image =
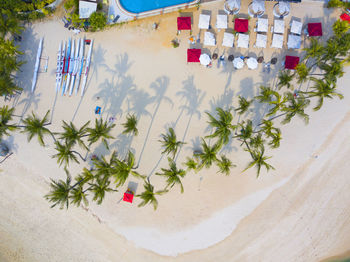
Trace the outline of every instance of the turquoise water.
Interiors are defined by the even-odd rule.
[[[167,7],[186,3],[190,3],[194,1],[192,0],[119,0],[120,3],[123,8],[129,12],[134,13],[139,13],[143,12]]]

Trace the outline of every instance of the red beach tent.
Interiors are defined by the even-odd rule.
[[[308,30],[309,36],[322,36],[323,32],[322,34],[322,24],[320,23],[308,23]]]
[[[296,67],[299,63],[299,57],[293,56],[286,56],[285,61],[285,69],[295,69]]]
[[[242,19],[236,18],[235,21],[234,26],[234,30],[237,32],[244,33],[248,31],[248,19]]]
[[[178,30],[191,30],[191,17],[178,17],[177,20],[177,24]]]
[[[129,190],[125,192],[123,197],[123,201],[125,201],[131,203],[133,202],[133,199],[134,195],[132,191]]]
[[[341,20],[346,21],[348,21],[350,24],[350,16],[348,14],[344,13],[340,16]]]
[[[199,58],[200,58],[201,53],[201,49],[188,49],[187,52],[187,62],[200,62]]]

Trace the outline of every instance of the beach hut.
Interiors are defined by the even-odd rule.
[[[252,3],[249,4],[248,9],[248,14],[252,17],[260,17],[264,14],[265,10],[265,1],[263,0],[253,0]]]
[[[178,31],[185,30],[191,30],[191,17],[177,17],[177,25]]]
[[[301,45],[301,36],[297,35],[289,34],[287,44],[288,49],[299,49]]]
[[[244,19],[236,18],[234,24],[234,29],[235,31],[240,33],[244,33],[248,31],[248,19]]]
[[[284,20],[276,19],[274,21],[274,25],[273,32],[275,33],[284,34],[284,26],[285,28]]]
[[[80,0],[79,3],[79,18],[81,19],[85,19],[89,18],[92,13],[96,12],[97,8],[97,4],[96,0]]]
[[[257,69],[258,65],[258,63],[257,59],[253,57],[249,57],[247,60],[247,62],[246,62],[249,69]]]
[[[226,29],[228,25],[228,22],[227,15],[222,15],[218,14],[217,17],[216,24],[216,28],[219,29]]]
[[[239,13],[241,5],[241,1],[239,0],[227,0],[224,5],[224,9],[227,14],[231,15],[235,15]]]
[[[322,24],[320,23],[308,23],[308,35],[311,36],[321,36],[323,35],[322,28]]]
[[[291,24],[291,33],[298,35],[300,35],[302,30],[302,23],[298,21],[294,20],[293,20]]]
[[[211,64],[211,59],[209,55],[204,53],[202,54],[201,54],[199,59],[201,64],[205,66],[207,66]]]
[[[234,43],[234,35],[232,33],[224,32],[223,40],[222,45],[223,46],[229,47],[233,47]]]
[[[273,34],[272,42],[271,47],[276,48],[282,48],[283,46],[283,35],[277,34]]]
[[[209,29],[210,19],[210,15],[202,14],[200,14],[199,19],[199,23],[198,25],[199,29]]]
[[[241,34],[241,32],[238,36],[237,47],[244,48],[248,48],[249,46],[249,35],[245,34]]]
[[[187,52],[187,62],[200,62],[199,58],[200,58],[201,53],[201,49],[188,49]]]
[[[202,44],[209,46],[215,46],[216,44],[216,42],[215,37],[213,33],[207,31],[206,33],[205,31],[204,38],[204,43]]]
[[[234,68],[238,69],[242,69],[244,65],[244,62],[242,58],[238,57],[237,57],[233,59],[233,64]]]
[[[285,61],[285,69],[289,69],[294,70],[299,63],[299,57],[295,56],[286,56]]]
[[[133,202],[134,192],[129,189],[124,193],[123,197],[123,201],[131,203]]]
[[[256,39],[255,47],[262,48],[266,48],[267,40],[267,36],[263,34],[259,34],[258,32]]]
[[[268,19],[264,18],[258,18],[257,25],[257,30],[255,31],[260,32],[268,32]]]

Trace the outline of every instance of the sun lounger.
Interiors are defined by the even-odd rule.
[[[209,29],[210,19],[210,15],[200,14],[199,19],[199,23],[198,25],[199,29]]]
[[[258,32],[256,39],[255,47],[262,48],[266,48],[267,40],[267,36],[263,34],[259,34]]]
[[[227,0],[229,1],[225,1],[224,8],[225,12],[229,15],[234,15],[238,14],[240,10],[241,2],[240,0]]]
[[[256,31],[259,32],[268,32],[268,19],[264,18],[258,18],[257,24],[257,28]]]
[[[284,28],[285,30],[284,26],[285,28],[284,20],[275,19],[274,22],[273,32],[275,33],[284,34]]]
[[[283,35],[277,34],[273,34],[272,42],[271,47],[274,48],[282,48],[283,46]]]
[[[205,31],[204,38],[204,43],[202,44],[210,46],[215,46],[216,44],[216,42],[215,37],[213,33],[207,31],[206,33]]]
[[[298,21],[294,20],[293,20],[291,24],[291,28],[290,32],[297,35],[301,35],[302,27],[302,23]]]
[[[224,32],[223,40],[222,45],[223,46],[229,47],[233,47],[234,43],[234,35],[232,33]]]
[[[219,29],[226,29],[228,24],[228,22],[227,15],[222,15],[218,14],[217,16],[216,23],[216,28]]]
[[[297,35],[289,34],[287,44],[288,49],[299,49],[301,45],[301,36]]]

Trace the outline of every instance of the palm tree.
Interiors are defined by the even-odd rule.
[[[73,146],[76,144],[74,143],[78,143],[79,146],[88,150],[88,148],[85,144],[82,139],[85,135],[86,137],[87,129],[88,124],[89,126],[90,120],[79,129],[76,128],[72,122],[71,121],[68,125],[64,120],[63,122],[63,126],[64,132],[60,133],[60,139],[64,139],[66,144],[70,144]]]
[[[239,96],[239,107],[234,110],[240,115],[241,115],[248,111],[250,104],[251,106],[252,100],[248,100],[241,96]]]
[[[162,173],[156,173],[156,175],[163,176],[167,178],[166,182],[167,182],[166,190],[169,186],[171,188],[176,184],[180,185],[181,189],[181,193],[185,192],[182,184],[181,179],[182,178],[186,175],[186,171],[182,169],[178,169],[175,162],[170,158],[168,158],[169,165],[169,169],[163,168],[161,168]]]
[[[178,141],[177,140],[176,135],[173,128],[170,127],[167,134],[161,134],[163,140],[159,140],[160,143],[161,141],[163,149],[165,150],[161,153],[164,154],[164,153],[168,154],[172,153],[173,154],[173,158],[175,158],[175,156],[178,150],[181,145],[185,144],[184,142]]]
[[[82,201],[85,205],[86,206],[88,206],[88,202],[87,197],[86,190],[84,190],[82,185],[80,185],[77,187],[72,189],[70,194],[69,197],[71,200],[71,204],[73,204],[77,206],[78,208],[81,204]]]
[[[133,114],[132,115],[128,114],[127,116],[127,120],[123,125],[124,129],[123,134],[126,134],[131,133],[135,136],[139,135],[138,134],[138,132],[137,125],[138,121],[137,117]]]
[[[302,94],[299,94],[299,97],[295,98],[294,98],[293,94],[289,93],[287,93],[288,101],[290,104],[282,109],[282,111],[286,112],[281,115],[285,115],[285,117],[281,124],[284,124],[289,123],[294,116],[296,115],[302,118],[305,122],[306,123],[308,123],[309,119],[309,117],[304,111],[310,103],[310,100],[305,98]]]
[[[259,133],[256,135],[251,137],[249,141],[249,145],[254,149],[256,149],[264,146],[264,144],[265,140],[262,138],[262,134],[260,133]]]
[[[226,145],[229,141],[231,134],[232,131],[236,129],[236,126],[232,124],[233,117],[230,111],[231,110],[226,110],[226,111],[220,108],[216,108],[216,110],[218,114],[218,119],[215,119],[212,115],[207,112],[206,113],[208,116],[210,120],[207,122],[209,123],[211,127],[215,128],[214,133],[208,136],[205,137],[208,138],[213,138],[217,137],[219,139],[218,144],[222,144]]]
[[[55,142],[56,148],[54,149],[56,149],[58,153],[52,156],[52,158],[57,158],[57,163],[61,166],[64,162],[65,166],[68,166],[70,161],[75,161],[73,162],[79,163],[79,162],[75,154],[73,153],[76,152],[72,150],[72,144],[67,144],[67,142],[66,142],[63,144],[62,144],[58,141]]]
[[[18,127],[14,125],[9,124],[13,117],[13,113],[15,109],[16,108],[11,108],[11,109],[7,106],[3,106],[1,107],[0,108],[0,141],[3,136],[8,136],[11,134],[8,132],[12,132],[18,129]]]
[[[305,48],[302,50],[306,52],[304,59],[313,58],[315,58],[317,62],[318,61],[320,60],[325,51],[323,46],[317,39],[313,38],[311,38],[311,42],[309,47],[307,48]]]
[[[350,28],[348,21],[337,20],[332,26],[333,31],[335,36],[339,38],[340,38],[347,33]]]
[[[271,132],[271,134],[269,136],[273,139],[267,144],[272,148],[278,148],[280,146],[280,142],[282,138],[281,135],[281,131],[279,129],[275,129],[275,132]]]
[[[94,166],[94,170],[96,170],[96,175],[100,177],[108,179],[110,177],[117,174],[116,161],[117,163],[117,155],[115,151],[114,151],[111,156],[109,161],[108,162],[104,156],[103,156],[99,159],[100,158],[93,159]]]
[[[2,38],[6,38],[4,37],[8,34],[6,33],[16,34],[20,34],[24,28],[23,27],[19,25],[19,19],[17,19],[14,13],[13,13],[9,10],[1,9],[0,16],[0,34]]]
[[[254,97],[258,100],[258,101],[262,103],[266,102],[270,102],[272,100],[272,96],[274,92],[270,87],[261,86],[259,87],[260,89],[260,95]]]
[[[210,146],[206,143],[204,139],[202,137],[202,144],[201,142],[202,151],[200,152],[196,152],[195,151],[194,156],[200,159],[200,162],[197,169],[199,170],[203,168],[203,167],[208,168],[215,162],[219,159],[217,159],[217,154],[221,147],[221,145],[217,143],[216,143],[212,146]]]
[[[109,188],[110,182],[108,179],[97,177],[95,181],[97,183],[89,183],[90,186],[89,191],[90,191],[94,194],[93,199],[93,201],[95,201],[100,205],[103,201],[106,192],[110,192],[113,191],[117,192],[118,191],[111,188]]]
[[[154,186],[149,183],[148,181],[145,181],[144,185],[144,189],[145,191],[138,195],[136,195],[136,197],[140,197],[142,200],[142,202],[137,206],[141,207],[144,206],[149,203],[153,205],[155,211],[157,209],[158,203],[158,202],[155,196],[157,195],[161,195],[169,191],[165,190],[154,192]]]
[[[309,74],[310,70],[311,69],[307,67],[305,63],[299,63],[296,67],[297,84],[298,83],[300,84],[306,82],[308,79]]]
[[[287,96],[283,95],[282,97],[278,92],[274,91],[273,92],[273,96],[276,98],[268,103],[273,106],[266,115],[267,116],[271,116],[275,114],[284,107],[285,107],[285,104],[288,100]]]
[[[197,171],[198,163],[195,159],[188,157],[186,158],[186,162],[183,164],[186,165],[187,169],[188,170],[192,170]]]
[[[69,202],[69,195],[71,188],[71,178],[69,174],[67,174],[66,181],[60,180],[56,181],[52,179],[50,185],[51,189],[49,194],[45,195],[45,199],[46,199],[50,202],[51,202],[55,203],[50,207],[52,208],[56,206],[56,205],[60,205],[60,209],[62,209],[65,205],[68,210]]]
[[[44,127],[50,124],[48,119],[49,111],[47,111],[47,112],[43,118],[44,119],[39,119],[32,111],[32,116],[28,116],[27,118],[23,120],[24,126],[21,127],[25,128],[20,132],[25,133],[27,133],[28,137],[28,141],[30,142],[33,137],[36,136],[38,137],[39,144],[43,146],[45,146],[44,139],[43,141],[44,135],[51,135],[54,141],[56,142],[56,140],[54,136],[51,131],[48,128]]]
[[[230,170],[232,167],[236,167],[237,166],[233,164],[231,160],[228,159],[225,155],[221,155],[221,159],[218,159],[217,164],[217,165],[219,168],[219,172],[223,174],[228,175],[230,174]]]
[[[325,98],[331,98],[331,99],[336,96],[341,99],[343,99],[343,95],[335,91],[336,88],[335,83],[328,79],[327,78],[323,79],[312,78],[312,79],[315,83],[316,84],[312,87],[312,91],[306,92],[308,95],[308,97],[318,97],[318,104],[313,108],[316,112],[318,110],[322,107],[324,99]]]
[[[273,125],[273,122],[269,120],[263,120],[262,124],[261,125],[261,130],[259,130],[265,134],[267,138],[271,138],[271,139],[268,144],[269,146],[270,144],[271,148],[278,148],[280,145],[280,140],[282,139],[281,134],[281,132],[279,128],[275,128]]]
[[[280,89],[285,86],[289,89],[291,86],[291,82],[293,78],[293,75],[290,74],[289,71],[285,71],[283,72],[284,71],[280,72],[279,76],[278,77],[279,81],[277,85],[278,88]]]
[[[343,77],[344,73],[343,68],[344,70],[343,63],[340,59],[336,58],[334,58],[331,62],[330,64],[324,63],[320,63],[319,68],[324,71],[324,77],[330,80],[331,81],[336,82],[337,80],[337,78]]]
[[[270,157],[264,156],[264,151],[265,151],[264,147],[260,148],[261,149],[251,151],[251,155],[253,159],[248,165],[246,169],[243,170],[244,173],[247,169],[248,169],[254,166],[256,166],[257,170],[257,177],[259,177],[261,169],[261,167],[265,167],[268,172],[271,169],[275,169],[274,167],[266,162],[266,160],[272,158]]]
[[[130,151],[129,150],[127,158],[124,162],[118,159],[116,159],[116,163],[115,168],[116,166],[116,171],[113,175],[115,179],[116,186],[118,187],[123,185],[129,176],[130,175],[131,175],[137,178],[145,179],[146,177],[142,175],[140,175],[137,171],[133,170],[136,169],[135,164],[135,158],[134,154]]]
[[[88,137],[88,141],[90,142],[89,146],[95,143],[101,139],[107,149],[109,149],[107,141],[107,139],[115,138],[110,135],[111,130],[115,127],[115,124],[113,124],[109,125],[107,121],[103,121],[102,119],[96,119],[95,122],[95,127],[93,128],[87,128]]]

